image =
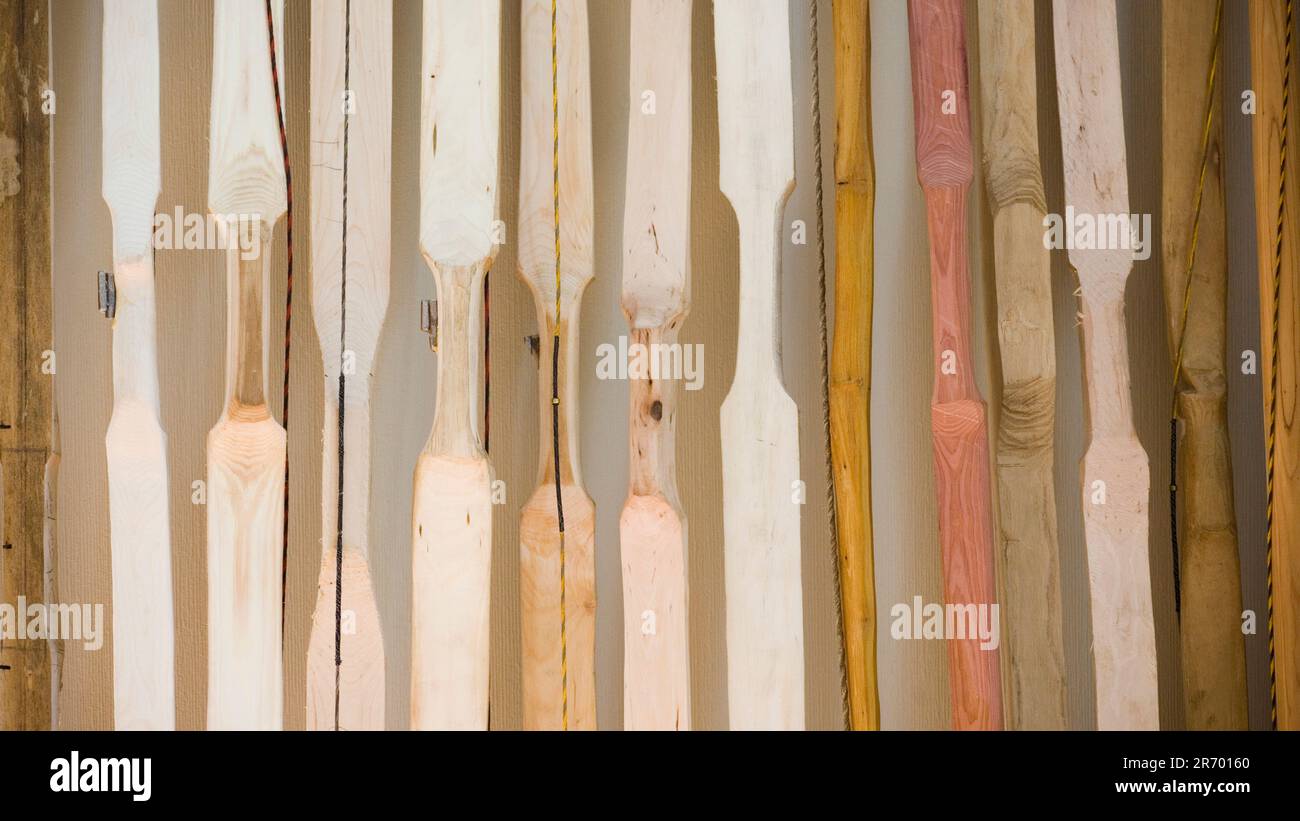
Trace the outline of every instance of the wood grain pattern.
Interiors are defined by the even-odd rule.
[[[42,109],[42,94],[49,88],[49,4],[41,0],[0,0],[0,52],[5,68],[0,73],[0,361],[6,364],[0,371],[0,544],[0,602],[15,607],[20,596],[30,603],[45,601],[43,542],[43,471],[50,449],[53,374],[41,370],[52,345],[50,181],[51,167],[50,119]],[[45,730],[51,726],[49,650],[46,641],[0,638],[0,730]]]
[[[261,0],[228,0],[214,6],[212,103],[208,203],[226,244],[227,298],[226,385],[223,413],[208,435],[207,527],[208,537],[208,729],[281,729],[283,723],[282,592],[282,530],[286,431],[270,414],[266,399],[271,228],[286,209],[286,189],[268,40],[266,6]],[[283,1],[271,0],[278,64],[283,66]],[[235,236],[251,230],[252,244],[242,249]]]
[[[1256,104],[1252,133],[1260,294],[1260,369],[1266,426],[1272,409],[1271,453],[1272,476],[1270,568],[1271,636],[1277,729],[1300,730],[1300,417],[1297,413],[1297,374],[1300,370],[1300,281],[1297,270],[1296,242],[1300,237],[1300,163],[1296,162],[1294,147],[1300,120],[1300,62],[1294,53],[1294,18],[1289,32],[1285,0],[1256,0],[1250,4],[1250,25],[1252,84]],[[1283,110],[1284,49],[1289,41],[1293,50],[1289,62],[1289,105]],[[1286,176],[1282,179],[1282,122],[1287,122]]]
[[[997,469],[1005,643],[1009,678],[1005,714],[1008,729],[1065,729],[1067,700],[1061,612],[1061,587],[1053,472],[1056,376],[1050,253],[1041,240],[1046,209],[1038,144],[1034,9],[1032,0],[981,0],[979,11],[984,166],[993,221],[999,346],[1003,385],[997,453]]]
[[[160,422],[152,236],[155,206],[161,186],[157,4],[132,0],[107,0],[104,6],[103,43],[103,195],[113,218],[113,268],[117,295],[113,331],[114,406],[106,437],[112,547],[114,691],[116,729],[167,730],[175,728],[174,636],[166,437]]]
[[[389,296],[392,85],[392,8],[389,0],[349,3],[313,0],[311,20],[311,213],[312,305],[324,370],[322,478],[322,556],[307,656],[307,729],[382,730],[385,722],[385,653],[372,579],[368,538],[371,473],[371,374]],[[342,598],[337,598],[340,493],[342,502]],[[343,393],[342,484],[340,489],[340,389]],[[336,640],[338,609],[348,618]]]
[[[58,478],[61,459],[61,444],[57,406],[57,402],[52,402],[51,437],[51,449],[45,465],[43,488],[44,517],[43,548],[44,601],[49,603],[58,602],[58,559],[57,516]],[[60,701],[62,696],[63,678],[64,637],[51,635],[48,641],[50,692],[50,716],[49,729],[60,730]]]
[[[1110,242],[1111,247],[1070,249],[1069,258],[1079,277],[1089,441],[1082,465],[1082,503],[1089,572],[1098,729],[1159,729],[1159,713],[1148,540],[1149,464],[1134,429],[1124,308],[1125,286],[1132,269],[1132,250]],[[1113,217],[1129,214],[1128,187],[1115,5],[1112,0],[1055,0],[1054,27],[1066,205],[1078,214]]]
[[[835,155],[836,227],[835,314],[830,366],[829,406],[843,638],[850,727],[855,730],[879,729],[880,713],[876,679],[876,606],[871,508],[870,416],[875,180],[871,125],[870,73],[871,51],[869,12],[867,0],[834,0],[836,116]]]
[[[782,383],[778,344],[780,220],[793,186],[793,120],[788,7],[782,0],[714,0],[714,30],[717,61],[721,189],[731,204],[739,224],[740,266],[739,318],[735,375],[721,409],[729,714],[731,729],[803,729],[805,723],[800,514],[796,491],[799,478],[798,409]]]
[[[546,0],[524,0],[521,29],[521,125],[518,276],[532,291],[537,310],[540,347],[538,388],[540,445],[538,485],[521,514],[520,541],[524,722],[526,729],[558,729],[566,725],[570,729],[595,729],[595,701],[595,507],[582,485],[578,447],[578,317],[582,296],[593,275],[593,207],[588,30],[586,0],[558,0],[556,31],[558,63],[560,283],[557,301],[551,66],[551,3]],[[564,553],[564,624],[561,619],[561,549]],[[553,422],[552,388],[559,399],[558,421]],[[564,531],[560,531],[557,483],[564,513]],[[558,464],[553,448],[557,427],[559,444]],[[557,340],[560,360],[551,367]],[[567,674],[561,670],[562,650],[567,659]]]
[[[973,173],[966,66],[964,6],[960,0],[909,0],[909,33],[918,178],[925,194],[930,242],[931,294],[935,377],[931,408],[931,423],[946,604],[991,611],[996,605],[987,421],[985,407],[974,380],[974,353],[971,345],[970,288],[966,226],[966,199]],[[1001,729],[1003,724],[998,648],[983,649],[977,636],[947,637],[953,725],[954,729]]]
[[[1241,627],[1242,601],[1227,418],[1227,381],[1225,355],[1228,269],[1224,191],[1223,98],[1222,65],[1215,65],[1214,97],[1207,100],[1207,78],[1219,52],[1216,48],[1216,14],[1220,0],[1162,1],[1162,275],[1171,354],[1177,368],[1179,342],[1184,342],[1176,389],[1177,417],[1183,422],[1178,450],[1180,615],[1184,704],[1188,729],[1248,729],[1245,648]],[[1196,211],[1207,104],[1211,112],[1199,216]],[[1187,261],[1194,236],[1196,241],[1195,262],[1189,276]]]
[[[463,4],[453,0],[426,0],[424,5],[422,105],[420,136],[420,246],[437,284],[439,370],[433,428],[415,469],[413,515],[412,727],[419,729],[487,729],[489,702],[489,611],[491,570],[493,473],[479,434],[482,353],[483,279],[497,251],[493,237],[498,187],[500,3]]]
[[[678,345],[678,330],[689,309],[689,269],[691,134],[691,0],[634,0],[631,9],[631,41],[622,306],[631,330],[631,346],[642,346],[648,364],[662,346]],[[691,729],[686,518],[677,492],[675,434],[679,373],[630,375],[630,486],[620,521],[624,610],[624,728],[631,730]]]
[[[850,728],[857,730],[879,729],[879,702],[876,681],[876,607],[871,506],[870,412],[875,180],[871,125],[870,73],[871,41],[868,4],[863,0],[837,0],[833,3],[835,46],[836,100],[835,180],[836,184],[836,234],[835,317],[830,366],[829,409],[837,533],[841,613]]]

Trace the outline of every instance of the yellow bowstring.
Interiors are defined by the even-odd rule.
[[[553,338],[553,396],[553,434],[555,441],[555,471],[557,514],[559,533],[560,588],[561,686],[561,722],[563,731],[568,729],[566,580],[566,558],[559,455],[559,423],[558,368],[561,310],[561,259],[559,149],[557,16],[557,0],[551,0],[551,65],[553,140],[553,210],[555,265],[555,332]]]

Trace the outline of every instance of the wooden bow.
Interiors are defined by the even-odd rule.
[[[595,729],[595,656],[594,504],[582,486],[578,448],[578,312],[583,293],[593,277],[592,244],[593,208],[587,7],[585,0],[525,0],[523,7],[521,73],[523,103],[519,214],[520,241],[517,273],[534,295],[542,343],[539,370],[540,448],[538,486],[522,510],[520,526],[524,726],[530,729]]]

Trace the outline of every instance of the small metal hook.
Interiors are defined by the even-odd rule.
[[[437,301],[426,299],[420,301],[420,329],[429,336],[430,349],[434,352],[438,352],[438,333],[439,327],[438,322]]]
[[[98,308],[105,318],[114,319],[116,310],[116,294],[115,279],[112,272],[104,271],[98,271]]]

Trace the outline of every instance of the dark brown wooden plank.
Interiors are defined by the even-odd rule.
[[[50,438],[52,375],[41,368],[52,345],[50,257],[50,122],[42,107],[42,95],[48,86],[48,3],[43,0],[0,0],[0,363],[0,503],[3,507],[3,548],[0,552],[0,602],[15,606],[20,596],[29,604],[43,601],[43,478]],[[44,641],[0,637],[0,729],[48,729],[50,720],[48,647]]]

